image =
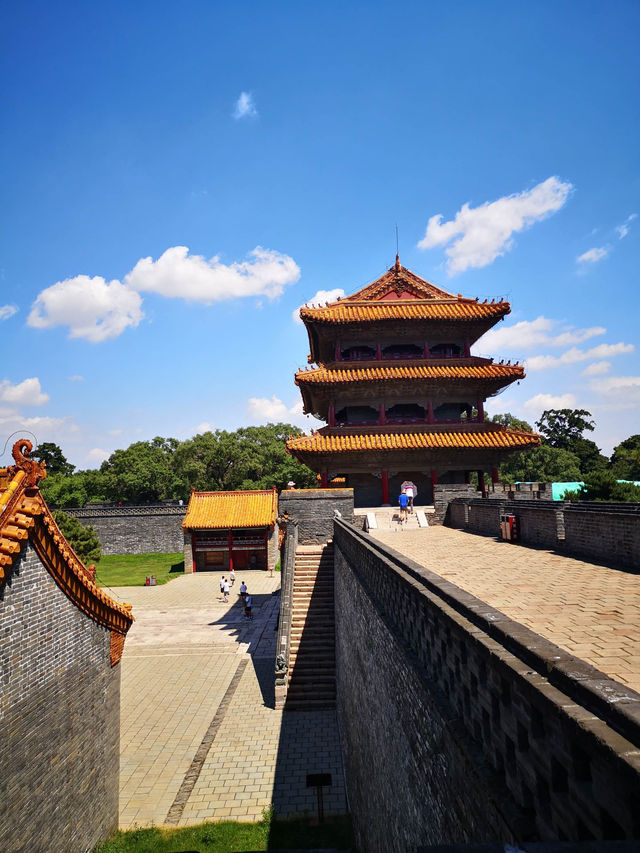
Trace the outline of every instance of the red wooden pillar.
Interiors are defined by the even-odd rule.
[[[465,484],[469,485],[470,483],[470,473],[469,471],[465,471],[464,474],[464,480]]]
[[[390,502],[389,497],[389,478],[388,471],[384,470],[381,473],[382,497],[382,505],[389,505]]]
[[[342,360],[342,356],[341,347],[340,341],[337,341],[335,347],[335,359],[336,361],[340,361]]]
[[[491,479],[493,486],[497,485],[499,482],[499,471],[497,467],[492,467],[491,470]]]
[[[228,530],[228,540],[229,562],[229,571],[233,570],[233,535],[232,530]]]
[[[329,482],[328,478],[328,474],[326,471],[322,471],[324,472],[321,472],[321,488],[325,489],[328,488]]]
[[[478,422],[483,423],[484,421],[484,409],[483,402],[482,400],[478,400],[477,404],[478,418]]]
[[[381,343],[377,342],[376,353],[376,359],[381,361],[383,357],[382,352],[382,348]]]
[[[386,413],[385,404],[380,402],[379,407],[379,424],[381,425],[385,425],[386,423]]]
[[[466,339],[464,343],[464,357],[469,358],[471,354],[470,351],[470,343],[468,339]]]
[[[433,402],[429,401],[427,405],[427,423],[431,424],[435,423],[434,411]]]
[[[479,470],[477,473],[478,475],[478,480],[479,488],[482,494],[482,498],[487,496],[484,472]]]
[[[335,406],[332,402],[329,406],[329,410],[328,414],[329,424],[331,427],[335,426]]]
[[[423,348],[423,356],[426,360],[430,357],[430,353],[429,346],[427,342],[425,342]]]

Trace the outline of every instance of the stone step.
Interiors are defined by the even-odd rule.
[[[310,711],[335,710],[335,698],[332,700],[311,700],[293,701],[285,700],[284,712],[305,712]]]

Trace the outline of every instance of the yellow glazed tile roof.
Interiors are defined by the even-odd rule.
[[[183,524],[183,529],[224,529],[274,526],[277,514],[277,489],[268,490],[216,492],[192,492]]]
[[[393,428],[385,427],[356,431],[325,428],[311,435],[292,437],[287,442],[287,448],[294,456],[298,453],[340,453],[413,449],[514,449],[540,445],[540,438],[536,434],[511,430],[495,425],[485,424],[447,428]]]
[[[510,306],[508,302],[479,302],[463,298],[450,301],[424,301],[412,300],[392,302],[384,301],[359,304],[344,301],[332,303],[325,307],[305,307],[300,310],[300,316],[303,321],[344,324],[349,323],[394,320],[470,320],[498,318],[510,313]]]
[[[322,385],[330,384],[357,383],[375,381],[393,381],[401,379],[430,380],[435,379],[452,380],[519,379],[524,378],[524,368],[517,364],[504,364],[480,363],[475,359],[440,360],[417,364],[397,365],[345,366],[336,364],[330,367],[321,365],[316,368],[298,371],[295,375],[296,384]]]
[[[46,569],[71,601],[90,618],[111,630],[111,661],[113,665],[120,660],[125,635],[133,621],[130,605],[117,602],[95,584],[95,573],[83,564],[62,534],[40,492],[37,483],[47,475],[44,464],[28,458],[33,446],[29,440],[21,439],[13,445],[14,466],[0,470],[0,589],[9,578],[14,562],[18,559],[28,540],[33,546]]]

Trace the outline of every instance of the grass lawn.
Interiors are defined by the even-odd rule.
[[[108,555],[103,556],[96,566],[96,580],[99,586],[136,586],[145,585],[145,579],[147,575],[156,574],[158,585],[166,583],[184,573],[184,555],[180,552],[168,554]]]
[[[294,848],[302,849],[333,848],[346,851],[354,849],[351,825],[348,818],[337,819],[319,826],[304,820],[276,821],[267,816],[264,820],[256,823],[216,822],[178,829],[153,828],[120,832],[110,840],[96,848],[95,853],[176,853],[181,850],[190,853],[241,853],[245,851],[267,851],[271,849]]]

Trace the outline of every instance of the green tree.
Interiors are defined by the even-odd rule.
[[[179,444],[176,439],[166,439],[157,437],[150,441],[135,442],[125,450],[116,450],[101,466],[100,471],[104,477],[104,488],[107,499],[114,501],[125,500],[133,503],[156,501],[177,497],[182,493],[180,479],[175,473],[172,464],[173,456]]]
[[[519,482],[573,482],[581,479],[579,460],[573,453],[563,449],[542,445],[531,450],[521,451],[515,454],[500,467],[500,479],[504,482],[510,483]]]
[[[49,507],[54,508],[82,507],[86,503],[88,496],[82,477],[77,474],[69,476],[60,473],[47,476],[40,484],[40,490]]]
[[[101,545],[93,527],[84,525],[76,518],[58,509],[52,514],[62,533],[78,556],[85,564],[98,561],[101,556]]]
[[[610,461],[610,467],[612,471],[618,479],[631,480],[640,480],[640,434],[635,434],[623,441],[614,448]]]
[[[187,441],[181,443],[174,454],[172,463],[175,474],[180,477],[185,493],[191,489],[220,491],[237,489],[284,488],[289,480],[294,480],[299,487],[309,487],[316,484],[314,472],[299,463],[286,452],[285,442],[289,435],[297,432],[296,428],[288,424],[278,423],[265,426],[240,428],[235,433],[219,430],[197,435]]]
[[[591,413],[582,409],[562,409],[558,410],[552,409],[543,412],[536,425],[545,442],[553,447],[567,450],[571,450],[571,442],[577,438],[582,438],[585,431],[593,431],[595,427],[594,422],[590,420]]]
[[[50,442],[43,442],[37,446],[32,456],[39,461],[45,462],[48,475],[59,474],[68,476],[72,474],[76,467],[68,462],[61,449],[57,444]]]
[[[640,502],[640,487],[630,483],[618,483],[616,477],[611,471],[598,470],[593,472],[585,478],[584,484],[574,491],[565,493],[564,498],[573,501],[577,500],[605,502]]]
[[[595,425],[590,412],[582,409],[562,409],[543,411],[540,420],[535,423],[545,443],[552,447],[566,450],[572,453],[578,458],[582,475],[591,471],[607,468],[608,460],[593,441],[584,437],[583,432],[588,431],[594,431]]]
[[[522,431],[532,431],[531,425],[525,421],[517,418],[510,413],[505,413],[501,414],[496,414],[489,418],[490,422],[504,426],[510,429]]]

